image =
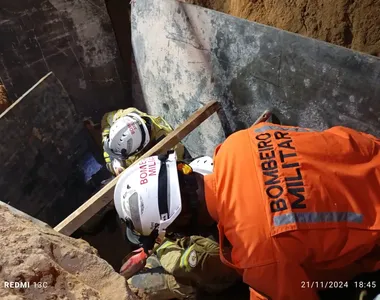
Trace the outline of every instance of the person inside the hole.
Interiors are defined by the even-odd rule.
[[[169,239],[157,239],[155,245],[157,250],[148,260],[146,266],[162,269],[161,275],[166,283],[166,289],[162,291],[177,298],[186,297],[195,293],[193,282],[198,281],[197,287],[212,293],[218,292],[234,284],[238,278],[235,272],[226,267],[220,262],[218,245],[210,233],[206,236],[173,236]],[[114,111],[106,114],[102,119],[101,126],[105,161],[108,169],[113,175],[117,176],[172,131],[172,127],[161,117],[152,116],[133,108],[129,108],[122,110]],[[191,158],[182,144],[177,144],[174,149],[178,158],[187,159],[194,170],[203,174],[212,173],[212,158],[207,157]],[[175,262],[178,256],[188,256],[194,247],[204,257],[207,264],[202,268],[192,272],[187,272],[184,276],[181,272],[191,267],[186,259],[178,268]],[[128,272],[124,272],[125,277],[129,278],[130,286],[142,289],[146,286],[146,280],[150,281],[150,277],[139,274],[131,274],[135,268],[131,267]],[[221,271],[217,278],[213,278],[203,269],[210,265],[216,267]],[[136,249],[140,246],[139,241],[126,229],[126,236],[129,243]],[[149,169],[145,169],[145,174],[149,174]],[[142,174],[142,179],[146,175]],[[194,280],[195,273],[197,277]],[[164,275],[165,271],[168,275]]]
[[[153,116],[147,114],[135,108],[131,107],[132,108],[122,109],[110,112],[104,115],[101,121],[102,140],[104,152],[104,157],[107,168],[113,175],[117,176],[146,152],[159,142],[173,130],[171,126],[161,117]],[[178,157],[182,159],[186,156],[184,147],[180,142],[174,148]]]
[[[189,299],[198,293],[219,294],[241,280],[239,275],[232,269],[223,264],[219,257],[219,250],[217,230],[216,226],[210,225],[197,235],[183,233],[157,237],[156,241],[150,240],[155,243],[154,247],[149,245],[146,251],[151,255],[149,257],[139,249],[126,257],[120,271],[122,275],[126,277],[131,288],[150,294],[153,294],[161,299]],[[189,164],[185,163],[183,167],[189,172],[196,172],[203,175],[211,174],[213,170],[213,161],[211,157],[204,156],[189,160]],[[129,242],[137,248],[146,246],[144,239],[139,233],[133,230],[133,226],[123,226]],[[154,172],[150,164],[138,164],[144,170],[140,174],[143,183],[152,174],[148,172]],[[150,213],[140,206],[141,214]],[[140,213],[131,210],[132,214]],[[149,270],[154,269],[154,274]],[[156,280],[159,275],[161,280]],[[154,248],[151,252],[149,248]]]
[[[249,287],[251,299],[318,299],[317,290],[335,287],[347,288],[348,280],[361,273],[380,270],[380,149],[380,140],[371,135],[340,126],[321,131],[298,127],[278,125],[266,122],[232,134],[215,150],[213,174],[204,175],[195,172],[174,153],[150,157],[141,161],[123,173],[115,188],[114,201],[119,216],[140,242],[145,253],[149,254],[157,237],[179,235],[189,236],[201,233],[217,225],[220,259],[225,265],[236,270]],[[188,265],[196,267],[202,263],[196,250],[192,249],[176,261],[179,266],[187,261]],[[143,166],[150,172],[141,177]],[[182,272],[191,272],[192,268],[186,269]],[[226,247],[232,251],[225,252]]]

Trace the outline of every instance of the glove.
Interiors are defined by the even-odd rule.
[[[120,269],[120,274],[126,278],[127,279],[128,279],[143,269],[146,263],[146,261],[147,257],[148,257],[143,248],[140,248],[140,249],[133,251],[123,259],[124,263]]]

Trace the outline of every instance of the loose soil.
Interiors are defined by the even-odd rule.
[[[380,56],[380,0],[188,0],[186,2],[227,13],[237,17],[246,19],[275,27],[342,46],[373,55]]]
[[[16,216],[4,207],[0,207],[0,249],[2,249],[0,257],[0,299],[18,300],[27,299],[56,300],[60,299],[71,300],[95,300],[99,299],[116,300],[137,299],[131,293],[124,278],[114,271],[108,263],[97,255],[97,250],[83,240],[71,238],[58,233],[49,227],[43,227],[20,216]],[[10,289],[5,287],[4,282],[29,282],[31,287]],[[47,285],[43,288],[38,285]]]

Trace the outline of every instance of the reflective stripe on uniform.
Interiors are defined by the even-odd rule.
[[[307,212],[303,213],[290,213],[279,215],[273,217],[274,226],[278,226],[285,225],[293,223],[312,223],[335,222],[340,222],[363,223],[363,215],[358,213],[350,212]]]
[[[103,130],[102,133],[102,141],[103,143],[107,141],[108,137],[109,137],[110,131],[109,126],[108,128]]]
[[[189,261],[190,253],[191,255],[192,251],[196,251],[194,249],[194,247],[195,244],[186,249],[185,251],[182,255],[180,261],[180,268],[184,268],[186,271],[190,271],[194,266],[190,266]]]
[[[111,163],[111,160],[109,154],[106,152],[104,152],[103,155],[106,163]]]
[[[289,127],[285,127],[273,125],[266,125],[259,128],[255,128],[254,131],[256,133],[261,133],[270,130],[284,131],[303,132],[313,132],[316,130],[307,129],[307,128]]]
[[[164,250],[168,247],[174,245],[175,245],[175,243],[170,241],[165,241],[156,251],[157,257],[160,259],[162,255]]]

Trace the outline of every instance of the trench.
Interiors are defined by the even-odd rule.
[[[101,257],[111,264],[117,272],[121,266],[122,258],[132,250],[132,247],[126,240],[115,210],[109,207],[99,213],[72,235],[74,237],[82,238],[90,243],[93,247],[97,248]],[[106,4],[123,63],[128,75],[129,80],[135,84],[136,89],[141,89],[138,82],[133,80],[136,71],[133,68],[133,56],[131,42],[131,26],[128,18],[125,17],[130,15],[129,6],[126,1],[106,0]],[[240,283],[221,295],[201,295],[198,299],[234,299],[238,300],[249,299],[248,291],[248,287]],[[345,290],[339,289],[332,289],[320,293],[321,299],[358,299],[358,292],[350,288]],[[135,102],[131,97],[131,104],[140,109],[145,111],[146,105],[141,101]],[[373,275],[365,274],[359,277],[362,280],[369,280]],[[349,39],[346,46],[351,46],[352,36]],[[100,184],[97,188],[101,188]]]

